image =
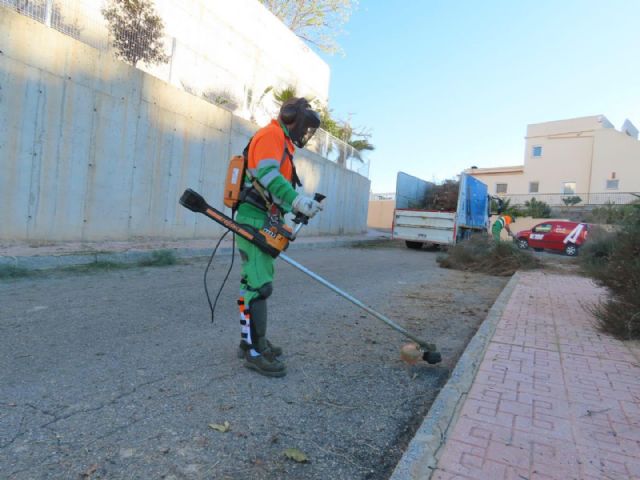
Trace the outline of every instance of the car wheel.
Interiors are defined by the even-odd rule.
[[[519,239],[518,238],[517,243],[518,248],[523,249],[523,250],[528,248],[528,241],[525,239]]]
[[[405,241],[407,247],[411,249],[421,249],[423,245],[423,242],[410,241],[406,240],[408,241]]]
[[[576,256],[578,252],[578,248],[576,245],[572,243],[568,243],[565,247],[564,251],[567,256]]]

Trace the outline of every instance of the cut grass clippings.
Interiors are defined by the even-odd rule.
[[[129,269],[143,267],[162,267],[175,265],[179,263],[178,259],[174,251],[170,250],[159,250],[151,253],[150,257],[132,263],[105,261],[98,261],[85,264],[68,266],[41,270],[31,269],[9,265],[0,265],[0,280],[5,280],[29,277],[34,277],[46,275],[52,273],[88,273]]]
[[[446,255],[439,256],[437,260],[441,267],[446,268],[487,274],[497,276],[510,276],[519,270],[528,270],[542,267],[540,260],[528,252],[518,249],[515,244],[508,242],[495,242],[490,238],[482,236],[476,236],[466,240],[462,241],[449,249]]]
[[[26,277],[30,275],[30,270],[22,267],[18,267],[13,265],[0,265],[0,279],[6,279]]]
[[[166,266],[175,265],[178,261],[175,252],[171,250],[157,250],[159,251],[154,251],[148,259],[145,259],[138,262],[138,266]]]

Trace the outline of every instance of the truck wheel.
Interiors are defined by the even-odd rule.
[[[421,249],[423,245],[423,242],[410,241],[406,240],[408,241],[405,241],[407,247],[411,249]]]
[[[567,256],[576,256],[578,252],[578,248],[576,245],[572,243],[568,243],[565,247],[564,251]]]
[[[523,249],[524,250],[528,248],[528,242],[526,239],[522,238],[517,240],[517,245],[519,249]]]

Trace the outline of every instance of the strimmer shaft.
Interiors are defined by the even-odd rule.
[[[400,326],[384,315],[374,310],[355,298],[308,269],[283,253],[278,256],[283,260],[323,285],[380,320],[395,330],[419,344],[423,351],[432,352],[436,352],[436,346],[425,341],[419,338]]]

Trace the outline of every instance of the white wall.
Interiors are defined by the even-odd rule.
[[[611,129],[604,129],[596,132],[594,146],[594,158],[591,179],[591,192],[597,192],[640,192],[640,141],[621,132]],[[619,181],[618,190],[606,190],[606,181],[611,179],[614,172],[615,178]]]
[[[589,191],[590,168],[593,150],[593,132],[581,136],[547,137],[528,138],[526,142],[525,168],[527,182],[525,191],[511,193],[528,193],[528,182],[539,182],[539,194],[563,193],[563,183],[568,182],[576,182],[576,193],[584,193]],[[532,146],[542,146],[542,155],[538,157],[532,157]]]
[[[396,202],[395,200],[369,200],[367,224],[370,228],[379,229],[392,229]]]
[[[525,192],[528,192],[528,186],[527,179],[523,173],[507,173],[503,174],[493,173],[477,173],[477,170],[469,170],[468,173],[469,173],[487,185],[489,195],[497,195],[497,184],[507,184],[507,190],[506,195]]]
[[[222,186],[229,156],[240,152],[257,126],[114,59],[110,56],[0,6],[0,210],[0,240],[83,240],[128,239],[136,237],[193,238],[220,235],[221,228],[203,216],[193,214],[177,204],[180,194],[187,186],[198,190],[215,206],[221,206]],[[358,233],[366,229],[369,180],[304,150],[297,157],[296,164],[308,192],[320,191],[328,195],[324,212],[310,224],[307,233]]]
[[[300,95],[315,98],[326,104],[328,100],[330,69],[323,60],[257,0],[154,0],[155,10],[163,20],[165,52],[170,59],[167,64],[151,66],[139,61],[137,67],[173,85],[210,98],[223,97],[232,100],[224,106],[243,118],[264,122],[279,109],[271,93],[261,97],[267,87],[279,89],[293,84]],[[103,51],[109,49],[109,35],[106,23],[101,11],[107,0],[51,0],[55,13],[51,26]],[[22,13],[45,22],[45,2],[24,4],[23,0],[0,0],[0,4],[21,8]]]
[[[257,0],[156,0],[156,9],[165,22],[165,34],[177,39],[170,73],[168,66],[148,69],[152,71],[162,69],[160,77],[177,86],[186,84],[200,92],[226,90],[242,102],[237,113],[248,119],[252,114],[259,116],[264,108],[254,108],[246,102],[248,89],[252,90],[254,104],[267,87],[281,88],[291,85],[296,86],[300,95],[316,98],[326,103],[328,99],[330,71],[328,65]],[[266,96],[264,107],[269,107],[270,96]]]

